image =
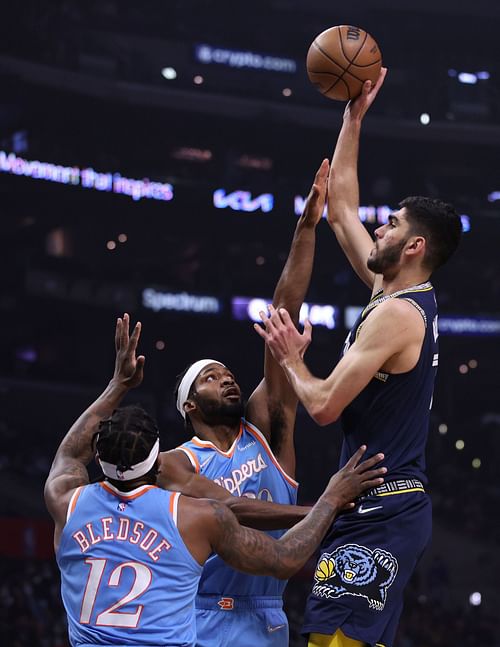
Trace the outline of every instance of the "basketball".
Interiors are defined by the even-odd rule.
[[[324,581],[330,578],[335,573],[335,569],[333,560],[325,558],[321,559],[316,568],[315,577],[318,582]]]
[[[343,101],[353,99],[358,96],[361,92],[364,81],[369,80],[375,83],[379,75],[382,64],[382,56],[378,46],[372,36],[362,29],[353,26],[341,25],[326,29],[316,37],[310,47],[307,56],[306,65],[309,78],[313,85],[327,98]]]

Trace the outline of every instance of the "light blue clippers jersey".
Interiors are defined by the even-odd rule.
[[[176,525],[178,494],[163,490],[151,485],[142,486],[128,493],[120,492],[107,482],[84,486],[77,489],[70,502],[67,520],[56,557],[61,573],[61,592],[68,619],[70,642],[75,647],[94,645],[171,646],[191,647],[196,641],[194,602],[202,567],[196,562],[182,540]]]
[[[176,449],[185,451],[196,472],[214,481],[235,496],[244,496],[284,504],[296,505],[298,483],[287,475],[281,467],[261,432],[242,418],[240,431],[231,448],[226,452],[221,451],[213,443],[194,437]],[[198,594],[203,595],[273,597],[282,595],[286,582],[270,577],[254,576],[238,572],[225,564],[217,555],[213,555],[205,564],[199,586]],[[269,531],[269,535],[279,538],[285,531]]]

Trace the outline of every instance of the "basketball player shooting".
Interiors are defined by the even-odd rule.
[[[366,81],[360,96],[348,104],[332,161],[328,187],[328,221],[354,270],[372,291],[372,297],[348,335],[340,360],[326,380],[314,377],[304,363],[303,352],[311,340],[311,327],[308,322],[300,335],[285,309],[271,309],[270,317],[261,312],[263,326],[254,326],[286,373],[292,387],[312,418],[322,426],[341,419],[344,435],[340,464],[344,465],[362,442],[374,452],[384,451],[390,480],[364,495],[355,509],[337,520],[323,543],[305,615],[304,633],[309,634],[309,647],[353,647],[362,645],[392,647],[403,603],[403,590],[427,544],[431,533],[431,503],[426,493],[425,450],[438,356],[437,304],[430,278],[432,272],[447,261],[457,247],[461,236],[461,220],[451,205],[426,197],[407,197],[376,232],[374,242],[360,221],[357,165],[361,122],[384,82],[387,70],[383,67],[376,84]]]

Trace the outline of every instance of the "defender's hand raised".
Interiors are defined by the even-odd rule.
[[[311,227],[315,227],[321,219],[323,214],[327,197],[327,192],[329,168],[329,160],[324,158],[317,172],[312,186],[306,200],[302,217],[305,223]]]
[[[140,385],[143,379],[143,370],[145,359],[143,355],[136,357],[136,351],[141,331],[141,323],[137,322],[133,330],[132,335],[129,336],[130,317],[126,312],[122,318],[118,318],[116,326],[115,337],[116,359],[113,380],[128,388],[134,388]]]
[[[276,361],[281,364],[287,360],[302,359],[307,348],[311,341],[311,335],[312,327],[309,321],[306,320],[302,335],[295,326],[287,310],[283,308],[275,309],[271,304],[269,307],[269,317],[262,311],[259,313],[263,323],[264,327],[254,323],[254,328],[259,335],[263,338],[271,351]]]

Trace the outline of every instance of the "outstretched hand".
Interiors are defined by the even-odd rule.
[[[333,500],[335,506],[339,509],[347,510],[355,507],[353,501],[364,492],[382,484],[384,480],[383,476],[388,470],[384,467],[376,467],[384,458],[384,454],[379,453],[364,461],[360,462],[368,448],[363,444],[350,459],[345,466],[332,476],[326,490],[322,496],[328,500]]]
[[[136,351],[141,331],[141,323],[137,322],[130,336],[129,333],[130,320],[129,316],[126,312],[122,318],[117,319],[115,334],[115,339],[116,359],[113,380],[128,388],[134,388],[140,385],[143,379],[143,371],[145,359],[143,355],[136,357]]]
[[[258,324],[254,324],[254,328],[259,335],[264,339],[276,361],[281,364],[288,360],[303,359],[304,354],[311,341],[312,326],[308,320],[306,320],[303,333],[300,333],[295,326],[287,310],[283,308],[275,309],[271,304],[269,307],[269,317],[262,311],[259,313],[263,323],[263,328]]]
[[[327,197],[327,193],[329,169],[329,160],[324,158],[315,176],[314,181],[306,200],[303,213],[303,218],[306,223],[312,226],[316,226],[321,219],[323,214]]]
[[[350,118],[361,121],[372,104],[384,82],[387,72],[387,68],[382,67],[378,78],[375,84],[368,80],[364,82],[361,94],[356,99],[349,101],[345,109],[344,115],[344,119]]]

